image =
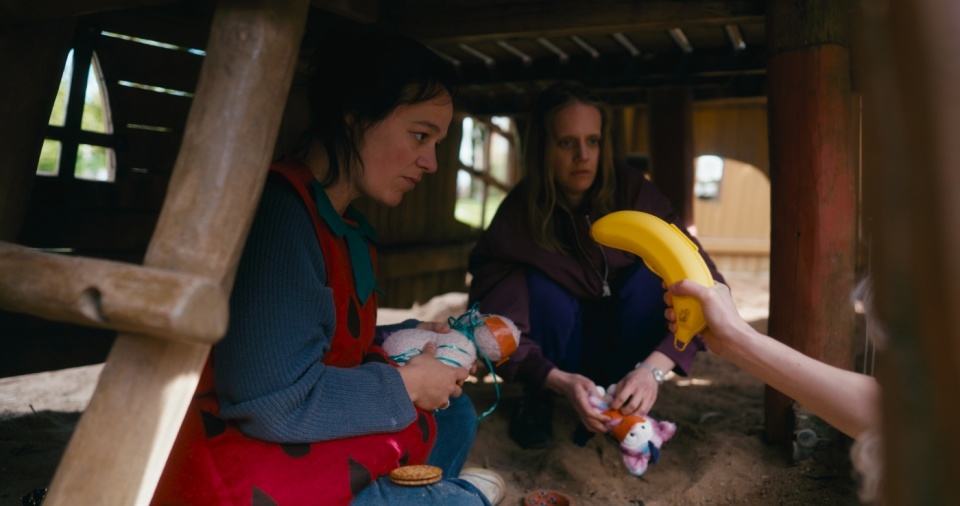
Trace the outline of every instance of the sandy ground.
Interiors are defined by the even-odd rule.
[[[786,449],[763,442],[763,384],[709,353],[704,353],[697,359],[690,378],[670,377],[662,388],[652,416],[678,424],[678,434],[664,445],[661,459],[640,478],[628,474],[619,459],[619,451],[613,440],[596,436],[581,448],[570,442],[576,421],[572,407],[564,401],[557,401],[553,440],[545,449],[523,450],[507,437],[508,420],[520,397],[519,385],[501,384],[501,401],[495,412],[480,422],[478,438],[467,464],[488,467],[501,473],[509,486],[503,505],[518,506],[529,491],[539,488],[560,489],[575,498],[577,505],[853,505],[858,504],[843,440],[813,453],[812,457],[793,464]],[[86,406],[103,365],[85,367],[0,379],[0,505],[20,505],[20,497],[34,489],[47,486],[80,413]],[[768,300],[767,276],[733,274],[727,276],[743,317],[765,331]],[[454,292],[407,310],[382,309],[381,324],[411,317],[433,321],[465,310],[466,295]],[[481,412],[496,401],[494,385],[480,382],[464,387]]]

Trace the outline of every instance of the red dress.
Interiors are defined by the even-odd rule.
[[[264,442],[246,436],[232,423],[220,418],[220,408],[213,384],[212,358],[207,363],[153,499],[153,505],[254,505],[349,504],[356,493],[400,465],[425,463],[436,436],[436,426],[431,413],[417,409],[417,419],[399,432],[367,435],[309,444],[281,444]],[[327,268],[328,285],[332,288],[336,306],[336,329],[329,352],[322,359],[325,364],[338,367],[354,367],[371,360],[390,363],[381,350],[373,344],[377,308],[375,296],[361,304],[356,294],[349,253],[344,239],[335,237],[317,212],[311,191],[312,173],[298,162],[279,162],[270,169],[284,176],[298,191],[310,211]],[[371,244],[371,256],[375,264],[374,248]]]

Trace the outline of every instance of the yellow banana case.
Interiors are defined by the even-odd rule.
[[[638,255],[649,268],[666,282],[668,286],[683,279],[690,279],[705,286],[714,286],[714,281],[711,273],[694,242],[676,226],[648,213],[627,210],[611,213],[596,221],[591,228],[591,234],[595,241],[606,246],[624,250]],[[699,300],[688,296],[673,296],[673,302],[677,327],[674,344],[678,350],[684,350],[694,336],[707,326]]]

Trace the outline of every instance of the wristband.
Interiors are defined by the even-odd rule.
[[[635,369],[643,368],[649,370],[652,374],[656,382],[660,385],[664,384],[665,378],[665,373],[660,369],[656,367],[651,366],[643,362],[639,362],[635,365]]]

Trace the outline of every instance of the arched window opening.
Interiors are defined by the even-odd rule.
[[[706,155],[697,157],[695,165],[696,167],[694,189],[695,196],[699,199],[708,200],[714,200],[719,199],[724,170],[724,159],[714,155]]]
[[[111,146],[113,142],[113,127],[105,84],[98,59],[93,52],[73,49],[69,52],[50,118],[47,135],[42,148],[37,170],[38,175],[67,177],[96,181],[114,181],[116,168],[115,155]]]
[[[770,182],[766,175],[757,167],[739,160],[709,155],[697,158],[696,197],[693,203],[698,239],[725,276],[732,273],[767,274],[769,270],[770,250]]]
[[[99,60],[93,49],[97,37],[126,40],[130,42],[158,47],[174,51],[181,51],[202,57],[206,53],[202,50],[182,47],[132,36],[103,31],[88,38],[80,37],[68,55],[57,96],[50,114],[50,120],[37,168],[37,175],[95,181],[116,181],[117,162],[114,148],[120,145],[110,109],[110,100]],[[109,85],[147,90],[156,93],[192,98],[190,92],[117,79]],[[123,136],[129,130],[146,130],[158,132],[171,132],[170,126],[146,124],[116,125]],[[124,169],[133,172],[149,172],[146,168],[129,166]]]

